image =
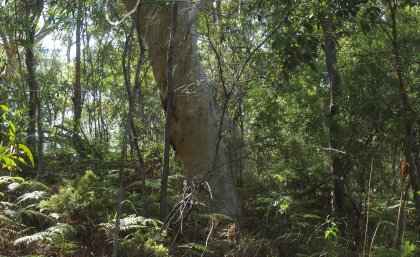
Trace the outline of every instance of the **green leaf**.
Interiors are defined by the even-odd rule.
[[[32,164],[33,168],[34,166],[34,161],[33,156],[30,150],[27,146],[23,144],[19,144],[19,148],[23,150],[30,160]]]
[[[10,108],[5,105],[0,105],[0,108],[4,111],[8,111],[9,109]]]
[[[408,241],[404,241],[404,243],[402,249],[403,250],[402,257],[407,257],[416,252],[416,245]]]
[[[1,146],[0,147],[0,153],[1,153],[5,152],[8,148],[9,147]]]
[[[17,131],[16,130],[14,123],[11,121],[9,121],[10,125],[11,131],[13,134]]]
[[[20,157],[18,157],[17,160],[25,164],[27,164],[26,160],[24,158]]]
[[[5,168],[9,170],[15,169],[17,166],[16,162],[11,158],[8,158],[9,156],[5,158],[4,159],[4,164],[2,165],[4,169]]]

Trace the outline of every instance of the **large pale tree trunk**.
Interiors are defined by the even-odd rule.
[[[191,178],[198,178],[209,183],[213,199],[212,204],[212,210],[218,212],[237,217],[241,212],[241,205],[230,172],[224,142],[220,143],[217,150],[216,146],[218,139],[218,126],[214,101],[209,91],[209,82],[204,71],[197,52],[197,39],[193,27],[192,18],[196,10],[194,3],[187,2],[178,2],[178,24],[175,39],[173,58],[174,113],[171,121],[170,142],[182,164],[185,175]],[[162,101],[165,108],[167,99],[167,61],[171,21],[171,9],[159,3],[146,3],[141,5],[136,18],[140,27],[140,31],[148,46],[149,56],[156,81],[159,87]],[[136,0],[124,0],[127,9],[131,10],[136,5]]]

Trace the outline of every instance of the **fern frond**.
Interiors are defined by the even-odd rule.
[[[140,216],[131,215],[120,220],[120,230],[123,231],[127,231],[129,230],[142,228],[149,227],[150,225],[155,228],[156,228],[161,225],[161,222],[158,220],[147,218]],[[111,222],[105,223],[100,224],[108,229],[112,229],[112,231],[115,227],[115,221]]]
[[[17,204],[21,204],[21,203],[26,201],[29,200],[39,200],[44,197],[47,192],[43,191],[35,191],[27,193],[26,193],[17,198]]]
[[[205,213],[203,214],[196,214],[196,217],[200,219],[216,220],[223,221],[234,222],[234,220],[233,218],[223,214],[219,213],[211,213],[205,214]]]
[[[25,179],[21,177],[5,176],[0,176],[0,186],[15,182],[21,182],[21,183],[25,181]]]
[[[183,181],[187,179],[184,175],[180,174],[173,174],[175,175],[170,175],[168,178],[168,185],[175,186],[177,185],[175,184],[179,184]]]
[[[58,220],[61,216],[59,213],[51,213],[47,216],[49,216],[54,219]]]
[[[40,241],[44,242],[46,241],[51,243],[53,240],[51,237],[50,233],[45,231],[43,232],[39,232],[32,235],[21,237],[17,239],[14,241],[14,245],[18,245],[23,243],[27,243],[27,244]]]
[[[19,188],[21,188],[30,191],[36,190],[41,191],[48,191],[49,189],[50,188],[46,185],[38,181],[34,180],[27,180],[20,184]]]
[[[22,214],[26,215],[31,218],[43,218],[47,220],[49,220],[53,219],[53,218],[39,211],[38,211],[31,209],[30,209],[23,208],[19,210],[19,212],[22,216]]]
[[[2,213],[6,216],[12,218],[18,213],[14,210],[10,209],[5,209],[1,211],[3,212]]]
[[[49,228],[45,231],[39,232],[32,235],[25,236],[19,238],[14,241],[14,245],[18,245],[23,243],[44,242],[55,243],[59,243],[63,242],[66,237],[70,237],[75,235],[76,233],[76,229],[70,225],[62,223],[59,223],[54,226]]]
[[[129,185],[125,187],[125,190],[129,190],[138,189],[142,188],[143,184],[143,182],[141,181],[135,181],[129,184]]]
[[[0,208],[4,209],[7,208],[9,209],[14,207],[17,206],[13,203],[8,202],[4,201],[0,201]]]
[[[56,225],[47,229],[46,231],[53,234],[58,234],[68,237],[72,236],[77,233],[77,231],[72,225],[64,223],[57,223]]]
[[[12,235],[14,236],[19,234],[19,230],[15,228],[10,227],[6,227],[1,229],[2,235],[10,235],[8,236]]]
[[[152,190],[160,190],[160,188],[161,184],[160,179],[146,179],[146,187],[151,189]]]
[[[4,215],[0,214],[0,224],[4,223],[5,224],[11,224],[15,222],[10,218]]]

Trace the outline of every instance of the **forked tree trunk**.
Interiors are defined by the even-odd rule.
[[[197,47],[197,40],[191,19],[192,14],[195,9],[194,4],[187,1],[178,2],[178,24],[175,39],[173,57],[173,68],[174,112],[171,121],[170,141],[183,167],[185,175],[190,178],[194,177],[209,183],[213,199],[212,204],[212,210],[218,212],[237,217],[241,212],[241,205],[229,169],[225,146],[221,141],[216,154],[216,144],[218,140],[218,124],[216,116],[215,104],[209,90],[209,82],[198,56]],[[148,46],[149,56],[153,70],[155,79],[159,87],[163,106],[166,106],[167,96],[167,60],[171,22],[171,9],[160,3],[151,3],[141,4],[137,17],[140,27],[140,31]],[[127,9],[131,10],[136,4],[137,0],[124,0]]]

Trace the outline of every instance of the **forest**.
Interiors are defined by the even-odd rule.
[[[0,0],[0,257],[36,256],[63,257],[201,256],[260,257],[282,256],[367,257],[420,256],[420,0],[55,0]]]

